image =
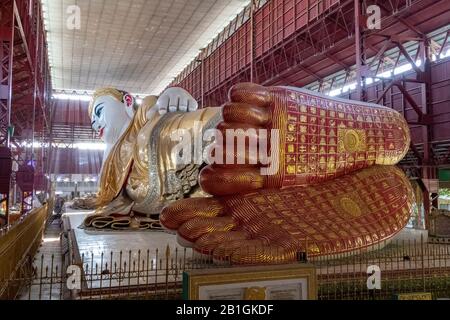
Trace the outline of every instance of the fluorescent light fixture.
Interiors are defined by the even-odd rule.
[[[328,95],[331,96],[331,97],[340,95],[342,92],[342,88],[338,88],[340,89],[335,89],[329,92]]]
[[[366,84],[369,85],[375,82],[375,83],[380,81],[379,77],[380,78],[390,78],[394,75],[402,74],[409,71],[413,69],[413,66],[409,63],[407,63],[398,67],[394,69],[388,70],[378,74],[376,78],[366,78]],[[342,87],[331,90],[326,95],[333,97],[352,90],[356,89],[356,83],[351,83]],[[432,61],[436,61],[444,59],[450,56],[450,49],[444,53],[439,56],[439,58],[435,55],[432,56]],[[419,67],[422,65],[422,60],[418,59],[415,63],[416,66]]]
[[[413,68],[411,64],[406,64],[404,65],[403,65],[399,67],[397,67],[394,71],[394,75],[402,74],[403,73],[413,69]]]
[[[76,143],[69,145],[61,143],[56,143],[52,145],[54,146],[61,149],[69,149],[90,150],[98,150],[102,151],[106,150],[106,144],[102,142],[86,142],[82,143]],[[35,149],[45,148],[45,149],[49,147],[49,143],[34,142],[33,147]],[[31,148],[32,144],[28,142],[22,142],[19,146],[26,148]],[[12,145],[13,149],[16,147]]]
[[[91,96],[89,95],[68,94],[61,93],[57,93],[53,95],[54,100],[55,99],[62,100],[82,101],[91,101]]]
[[[445,52],[441,53],[439,57],[441,58],[439,59],[443,59],[450,56],[450,49]]]
[[[90,102],[92,98],[92,96],[94,92],[93,91],[77,90],[71,90],[55,89],[52,97],[55,99],[62,100],[81,101],[85,101]],[[131,95],[135,97],[138,104],[141,104],[143,101],[143,97],[147,97],[151,94],[144,94],[138,93],[140,94],[131,93]]]

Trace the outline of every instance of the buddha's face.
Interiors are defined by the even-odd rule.
[[[92,127],[103,141],[108,144],[115,144],[118,140],[123,132],[129,125],[134,111],[132,110],[133,102],[128,102],[122,103],[110,96],[104,95],[106,96],[101,96],[96,99],[93,104],[91,119],[92,123]]]

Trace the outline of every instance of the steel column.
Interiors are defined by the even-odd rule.
[[[363,90],[364,80],[362,75],[363,59],[363,52],[364,50],[362,40],[363,35],[361,29],[361,11],[360,0],[354,0],[355,25],[355,41],[356,57],[355,55],[356,61],[356,82],[357,98],[362,101],[365,101],[363,94]]]
[[[200,55],[201,59],[201,108],[203,109],[205,106],[205,71],[204,62],[205,64],[206,51],[204,47],[201,51]]]
[[[424,82],[422,86],[423,88],[423,103],[424,113],[428,115],[432,114],[432,101],[433,101],[431,93],[432,88],[431,85],[432,82],[431,77],[431,56],[429,38],[428,40],[425,36],[423,40],[424,46],[424,55],[423,59],[424,63],[424,70],[422,74],[418,73],[418,78]],[[428,181],[436,181],[438,175],[437,170],[434,166],[432,145],[433,137],[432,125],[428,124],[423,127],[424,145],[424,160],[426,167],[422,169],[422,174],[424,179],[428,179]],[[437,202],[431,201],[425,209],[425,218],[426,228],[429,229],[429,217],[433,204],[437,206]],[[430,190],[428,185],[425,192],[428,196],[429,199],[437,199],[436,190]]]
[[[250,82],[254,83],[254,75],[255,69],[254,71],[255,57],[255,44],[254,46],[255,40],[255,34],[254,30],[255,26],[254,20],[255,8],[255,0],[251,0],[250,11]]]
[[[7,141],[6,146],[10,148],[11,140],[11,114],[12,110],[13,88],[13,73],[14,53],[15,25],[15,16],[12,11],[11,34],[9,58],[8,81],[8,90],[7,113],[7,126],[8,130],[7,133]]]
[[[13,91],[12,92],[13,82],[14,45],[15,32],[14,27],[15,24],[13,10],[13,5],[11,1],[7,2],[4,2],[0,8],[0,13],[2,20],[0,26],[0,122],[0,143],[5,145],[9,148],[11,144],[11,118]],[[10,201],[10,193],[6,196],[5,203],[5,222],[7,228],[10,223],[10,215],[9,211]],[[8,187],[11,189],[11,179]]]

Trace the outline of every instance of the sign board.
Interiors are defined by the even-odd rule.
[[[450,180],[450,169],[440,169],[439,172],[439,181],[444,182],[449,182]]]
[[[315,268],[311,265],[307,264],[295,264],[290,265],[251,267],[225,268],[204,270],[197,270],[185,272],[183,276],[183,297],[187,300],[313,300],[317,299],[316,276]]]
[[[432,300],[432,294],[430,293],[408,293],[406,294],[399,294],[395,295],[395,300]]]

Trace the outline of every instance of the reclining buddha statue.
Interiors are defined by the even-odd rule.
[[[158,217],[163,207],[171,201],[190,196],[205,196],[198,186],[197,181],[201,165],[177,163],[171,153],[176,143],[170,135],[177,130],[188,129],[198,134],[207,128],[214,128],[222,120],[220,108],[209,108],[198,110],[198,105],[191,95],[181,88],[169,88],[160,97],[150,96],[145,98],[139,106],[134,97],[123,91],[112,88],[104,88],[96,91],[89,107],[89,112],[92,122],[92,127],[106,144],[100,178],[100,184],[96,201],[97,211],[83,222],[86,229],[112,229],[116,230],[161,229]]]
[[[107,146],[101,177],[99,196],[99,210],[85,220],[85,226],[91,228],[151,228],[161,224],[164,229],[176,233],[180,244],[202,254],[210,254],[218,261],[227,260],[236,264],[281,263],[295,261],[301,251],[313,256],[336,255],[370,249],[391,238],[407,225],[414,202],[414,195],[408,178],[396,165],[407,153],[410,143],[409,128],[403,116],[394,110],[379,105],[328,97],[303,89],[288,87],[265,87],[244,82],[231,88],[228,102],[220,107],[197,110],[197,105],[186,91],[172,87],[160,97],[148,97],[138,109],[134,107],[133,98],[124,92],[111,89],[97,91],[93,100],[91,112],[94,129],[102,134]],[[174,139],[173,131],[181,131],[196,136],[214,129],[214,139],[203,138],[206,143],[198,151],[189,144],[189,148],[176,148],[181,139]],[[202,161],[178,161],[191,151],[202,156]]]

